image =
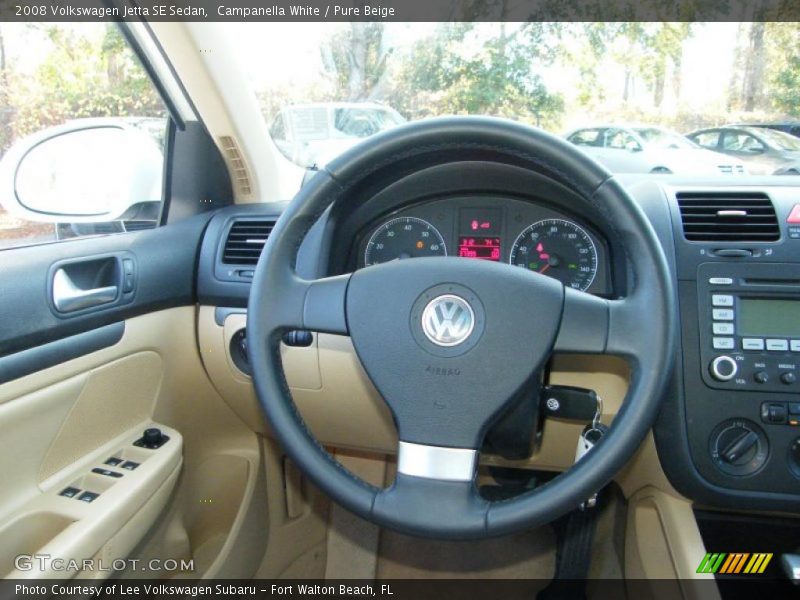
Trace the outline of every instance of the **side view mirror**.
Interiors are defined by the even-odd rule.
[[[633,153],[640,152],[642,151],[642,148],[637,143],[633,142],[626,145],[626,150]]]
[[[30,221],[49,222],[69,221],[74,223],[116,220],[132,206],[144,202],[159,202],[162,196],[163,152],[156,138],[158,123],[162,125],[161,136],[164,131],[164,121],[160,119],[126,118],[78,119],[63,125],[47,128],[23,139],[14,144],[0,161],[0,204],[11,214]]]

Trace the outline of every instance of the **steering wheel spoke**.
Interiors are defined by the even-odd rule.
[[[296,329],[344,335],[349,334],[345,310],[346,291],[351,275],[342,275],[309,281],[294,277],[286,287],[286,297],[292,298],[293,302],[283,302],[280,309],[271,313],[269,319],[274,330]]]
[[[478,450],[466,448],[450,448],[410,443],[400,441],[398,451],[398,470],[393,485],[377,493],[372,509],[373,517],[378,519],[393,518],[403,518],[406,523],[413,524],[408,533],[429,536],[433,533],[449,537],[475,538],[485,534],[486,518],[490,504],[480,496],[475,481],[478,457]],[[461,531],[460,535],[452,536],[454,528]]]

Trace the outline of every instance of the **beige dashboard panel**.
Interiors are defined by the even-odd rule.
[[[349,337],[316,333],[314,344],[308,348],[282,348],[284,370],[296,405],[313,433],[326,445],[382,453],[396,452],[397,436],[390,412],[362,368]],[[230,356],[230,338],[246,324],[246,314],[229,314],[221,327],[215,322],[215,307],[200,307],[198,327],[202,358],[213,383],[226,401],[254,431],[268,432],[252,386],[251,378],[236,368]],[[588,387],[596,390],[603,400],[605,423],[610,423],[620,407],[627,390],[629,371],[626,362],[610,356],[555,356],[550,383]],[[497,457],[483,457],[484,463],[561,470],[572,464],[581,425],[553,419],[546,421],[541,446],[529,460],[511,462]]]

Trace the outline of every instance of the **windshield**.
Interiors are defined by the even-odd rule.
[[[675,133],[660,129],[654,128],[634,128],[633,130],[643,139],[648,146],[663,148],[676,149],[696,148],[697,146],[685,137]]]
[[[766,128],[762,128],[760,134],[766,141],[771,143],[781,150],[788,151],[800,151],[800,139],[784,132]]]
[[[505,117],[537,126],[557,135],[614,124],[619,128],[635,129],[648,145],[686,151],[697,147],[682,134],[739,121],[781,120],[800,110],[795,100],[793,61],[800,60],[800,49],[795,42],[796,23],[406,23],[355,22],[349,23],[220,23],[258,100],[274,141],[284,155],[301,166],[321,165],[371,135],[414,120],[443,115],[484,115]],[[651,163],[648,153],[630,152],[612,159],[602,145],[583,143],[579,147],[614,171],[672,173],[685,166]],[[724,157],[724,144],[718,144],[719,160],[705,161],[716,174],[747,171],[730,167],[750,158]],[[264,56],[280,56],[280,60],[264,62]],[[759,70],[746,67],[757,62],[765,67]],[[623,149],[637,149],[632,142]]]

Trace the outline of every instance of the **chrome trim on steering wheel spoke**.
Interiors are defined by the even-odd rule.
[[[446,481],[472,481],[474,477],[478,456],[477,450],[465,448],[451,448],[418,444],[400,441],[398,449],[398,473],[411,476]]]

